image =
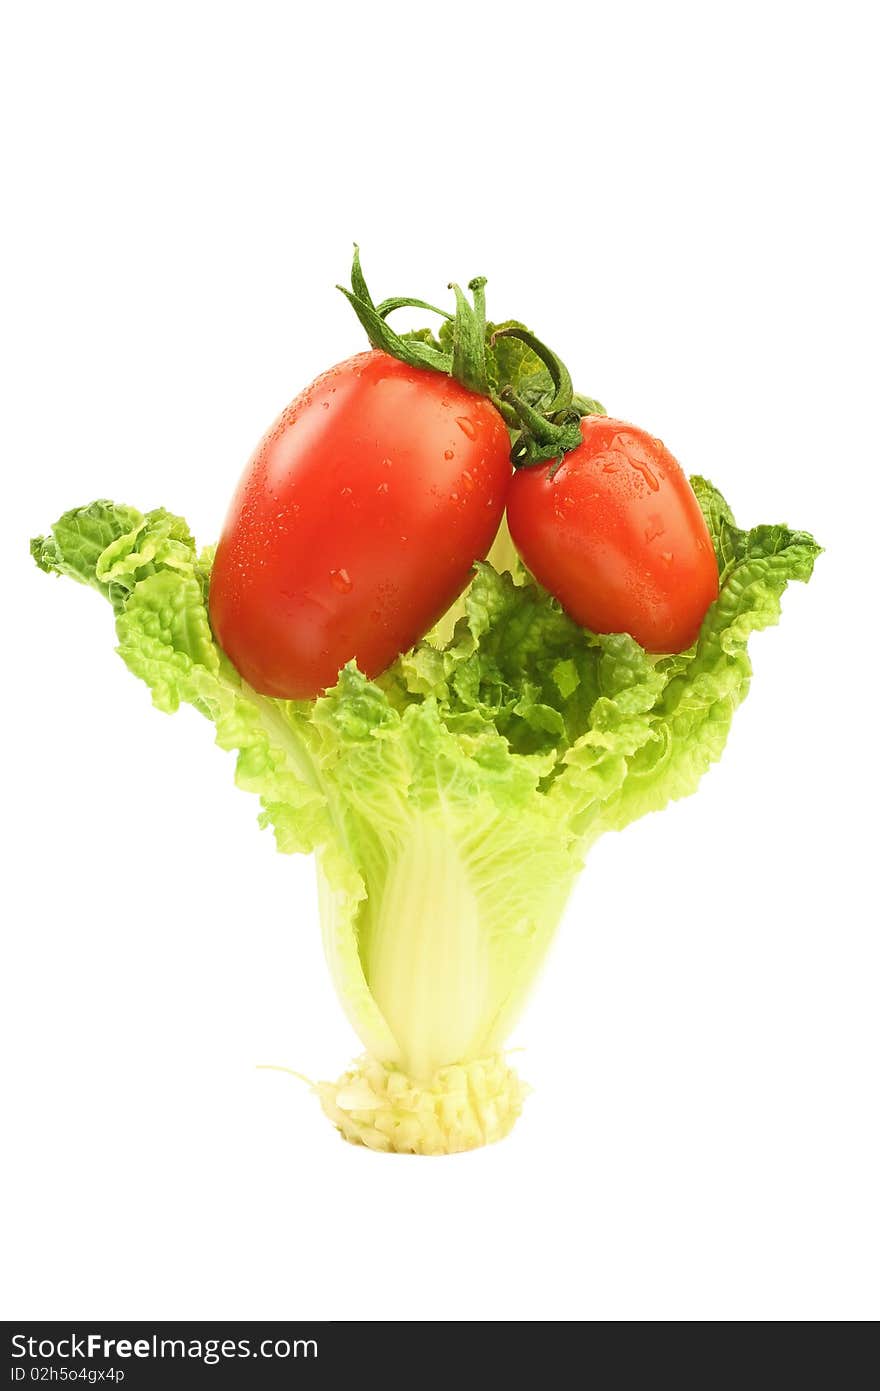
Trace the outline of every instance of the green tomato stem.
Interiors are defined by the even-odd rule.
[[[527,329],[513,324],[487,335],[485,277],[474,277],[468,284],[471,300],[456,282],[450,284],[456,300],[454,316],[424,300],[410,297],[393,297],[374,303],[363,274],[358,247],[354,246],[350,288],[338,286],[355,310],[372,346],[414,367],[436,371],[450,377],[469,390],[489,398],[508,426],[512,438],[511,461],[516,468],[551,461],[554,472],[564,456],[582,442],[578,422],[583,415],[605,413],[597,402],[574,393],[570,372],[556,353]],[[511,381],[490,382],[487,348],[503,337],[520,339],[548,370],[553,386],[553,398],[541,411],[516,393]],[[389,314],[401,307],[417,307],[438,315],[452,326],[451,335],[442,330],[439,342],[428,335],[399,335],[387,324]],[[446,348],[451,336],[451,350]]]

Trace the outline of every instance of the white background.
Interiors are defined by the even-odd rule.
[[[5,971],[4,1316],[563,1320],[862,1319],[878,1316],[876,832],[878,460],[875,85],[866,4],[586,5],[564,10],[520,4],[10,4],[3,34],[4,240],[3,486]],[[753,641],[755,679],[724,756],[697,796],[597,846],[515,1044],[534,1093],[512,1138],[489,1150],[437,1162],[380,1157],[342,1144],[304,1088],[261,1061],[334,1077],[357,1051],[321,959],[311,864],[278,856],[198,715],[160,716],[114,654],[111,614],[94,595],[34,570],[25,545],[64,509],[102,496],[184,512],[202,540],[214,539],[238,474],[262,429],[314,374],[362,346],[361,331],[333,284],[345,277],[355,236],[376,292],[442,296],[448,279],[488,274],[491,314],[528,320],[570,361],[580,389],[662,437],[686,466],[719,482],[744,522],[785,520],[814,531],[826,548],[811,586],[786,595],[783,624]]]

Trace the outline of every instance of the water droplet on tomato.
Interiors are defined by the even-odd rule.
[[[389,490],[389,486],[387,482],[383,482],[378,485],[377,489],[377,493],[382,494],[387,494]]]
[[[465,493],[473,491],[474,485],[474,481],[472,476],[469,471],[465,470],[462,476],[462,481]]]
[[[447,460],[452,460],[454,457],[454,450],[448,448],[444,453],[444,458]]]
[[[347,497],[351,495],[352,491],[351,487],[346,486],[341,489],[340,494],[341,497]]]
[[[475,440],[477,435],[477,431],[476,427],[471,419],[467,417],[456,417],[456,423],[468,439]]]
[[[661,552],[661,558],[666,564],[670,564],[673,560],[674,556],[672,552],[668,551]]]
[[[640,473],[652,491],[657,491],[659,488],[659,482],[651,469],[645,461],[638,458],[628,457],[628,461],[633,469]]]
[[[349,593],[353,587],[353,583],[346,569],[341,568],[330,570],[330,577],[331,583],[336,590],[341,593]]]
[[[646,542],[650,542],[663,535],[665,529],[662,521],[659,516],[654,515],[649,518],[648,525],[645,529],[644,536]]]
[[[458,501],[459,496],[457,492],[453,491],[450,495],[451,500],[455,502]]]
[[[325,401],[321,403],[322,409],[326,410],[329,409],[329,401]]]
[[[382,461],[382,467],[389,468],[393,467],[393,461],[389,457],[385,457]]]

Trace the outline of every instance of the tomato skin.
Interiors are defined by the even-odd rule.
[[[678,652],[693,644],[708,606],[718,595],[717,564],[709,532],[695,496],[679,464],[661,442],[635,426],[602,416],[586,416],[581,422],[582,444],[566,455],[552,479],[545,465],[517,470],[508,495],[508,522],[512,538],[524,561],[539,582],[558,598],[566,612],[579,624],[599,633],[628,632],[649,652]]]
[[[426,633],[465,588],[474,561],[486,556],[500,524],[511,475],[508,431],[492,403],[442,374],[409,366],[380,351],[357,355],[325,372],[289,406],[259,444],[239,483],[218,545],[210,584],[209,609],[215,636],[242,676],[259,692],[276,697],[311,698],[335,684],[340,668],[353,657],[368,676],[375,676]]]

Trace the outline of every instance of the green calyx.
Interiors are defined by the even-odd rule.
[[[491,396],[486,366],[485,277],[477,277],[468,284],[474,298],[471,304],[458,285],[450,285],[456,296],[456,311],[453,315],[421,299],[409,297],[393,297],[376,304],[369,291],[360,265],[359,248],[355,244],[351,276],[351,288],[337,286],[348,299],[366,332],[371,345],[412,366],[434,370],[454,378],[469,389],[486,396]],[[401,307],[421,308],[438,315],[451,326],[451,344],[447,347],[428,341],[428,335],[399,335],[387,324],[388,314]]]
[[[386,300],[377,306],[372,299],[361,269],[358,246],[355,244],[351,276],[351,288],[336,286],[350,302],[366,332],[371,345],[413,366],[451,373],[451,359],[436,347],[417,339],[406,339],[395,333],[387,323],[387,316],[395,309],[406,306],[422,308],[448,319],[446,312],[421,300],[398,297]]]
[[[584,414],[597,412],[581,409],[576,404],[570,373],[558,355],[528,330],[516,325],[495,331],[490,341],[493,348],[500,338],[514,338],[525,344],[545,366],[553,384],[554,394],[545,411],[538,410],[527,401],[510,385],[505,385],[501,393],[502,399],[512,407],[522,425],[512,448],[511,459],[516,469],[551,461],[550,478],[556,472],[565,455],[581,443],[580,420]],[[597,403],[578,398],[579,404],[594,408]]]
[[[486,324],[485,277],[476,277],[469,282],[470,300],[458,284],[449,284],[455,295],[454,315],[419,298],[395,297],[375,303],[367,287],[360,262],[358,246],[354,248],[350,288],[338,286],[356,312],[372,346],[416,368],[436,371],[455,379],[468,389],[489,398],[506,422],[511,435],[511,462],[516,469],[552,461],[551,477],[567,454],[581,443],[580,419],[587,414],[605,414],[599,402],[574,393],[570,374],[560,358],[524,326],[512,321],[498,327]],[[390,327],[387,316],[400,307],[416,307],[438,315],[442,321],[437,337],[428,329],[400,335]],[[509,351],[509,343],[499,347],[499,340],[517,339],[520,351]]]

